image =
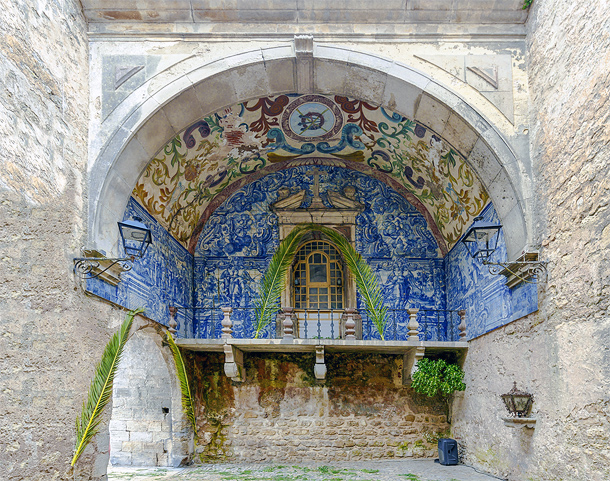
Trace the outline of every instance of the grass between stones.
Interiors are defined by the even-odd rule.
[[[317,467],[299,466],[272,465],[256,467],[249,466],[245,467],[221,465],[219,466],[205,465],[172,472],[164,469],[151,470],[147,469],[138,470],[127,472],[114,472],[109,477],[109,481],[184,481],[188,480],[201,481],[302,481],[378,481],[394,479],[395,480],[426,481],[416,475],[409,473],[381,473],[379,469],[356,469],[342,468],[326,465]]]
[[[388,475],[381,475],[379,469],[357,469],[339,468],[325,465],[315,468],[303,466],[286,466],[278,465],[261,467],[259,470],[234,468],[230,471],[225,470],[213,472],[220,480],[242,480],[271,481],[377,481],[388,479]],[[205,469],[195,468],[182,479],[197,479],[203,474],[208,475],[204,479],[212,479],[210,469]],[[409,481],[423,481],[416,475],[407,473],[397,475]]]

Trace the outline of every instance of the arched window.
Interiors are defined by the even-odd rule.
[[[344,297],[344,278],[341,258],[337,250],[328,241],[314,240],[304,244],[297,253],[293,274],[293,288],[294,304],[296,309],[327,310],[343,309]]]

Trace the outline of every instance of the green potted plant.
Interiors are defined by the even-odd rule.
[[[463,391],[467,387],[463,381],[464,376],[464,372],[458,364],[448,362],[441,358],[433,360],[434,359],[425,358],[418,361],[417,366],[417,370],[413,373],[411,386],[416,392],[427,395],[429,397],[439,397],[444,403],[448,423],[451,423],[451,404],[453,400],[453,395],[455,391]]]

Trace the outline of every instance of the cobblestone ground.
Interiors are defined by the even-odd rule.
[[[397,481],[493,481],[499,478],[477,472],[472,468],[463,465],[453,466],[442,466],[430,460],[397,461],[338,463],[331,465],[315,465],[311,464],[295,465],[265,464],[229,464],[209,465],[185,468],[110,468],[108,472],[109,481],[224,481],[229,480],[282,481]]]

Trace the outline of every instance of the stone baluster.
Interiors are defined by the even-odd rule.
[[[222,327],[222,333],[221,338],[225,339],[232,338],[232,331],[233,333],[232,326],[233,324],[230,316],[232,312],[232,307],[222,307],[221,309],[223,313],[224,317],[221,323]]]
[[[283,324],[283,339],[294,339],[293,330],[294,326],[293,319],[293,307],[284,307],[283,310],[284,317]]]
[[[466,330],[467,328],[465,319],[466,317],[466,312],[465,310],[461,310],[457,312],[460,317],[461,321],[459,325],[458,324],[459,336],[460,340],[466,340]]]
[[[172,336],[172,337],[176,337],[177,330],[177,326],[178,324],[175,318],[178,310],[176,307],[171,306],[169,307],[170,317],[168,330]]]
[[[409,322],[407,326],[408,330],[408,341],[419,341],[419,324],[416,319],[418,314],[419,310],[418,308],[408,308],[407,311],[409,315]]]
[[[346,315],[345,330],[345,340],[356,340],[355,332],[356,333],[355,329],[356,325],[354,318],[354,314],[356,313],[356,309],[350,308],[346,308],[345,311]]]

